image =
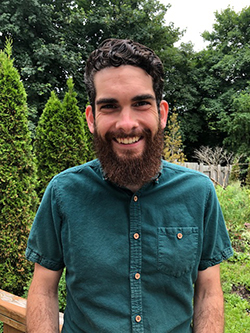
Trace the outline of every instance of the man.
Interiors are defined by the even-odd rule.
[[[35,271],[28,298],[27,319],[27,332],[58,332],[58,322],[57,287],[63,268],[66,267],[67,297],[63,331],[69,333],[88,332],[124,332],[223,333],[223,296],[220,281],[219,263],[233,253],[213,185],[205,175],[162,161],[163,131],[167,121],[168,103],[162,99],[163,83],[163,69],[160,59],[148,48],[129,40],[110,39],[103,42],[101,46],[91,54],[86,66],[85,80],[90,100],[86,113],[89,129],[93,133],[98,159],[81,166],[69,169],[54,177],[47,188],[32,228],[27,247],[27,258],[35,263]]]

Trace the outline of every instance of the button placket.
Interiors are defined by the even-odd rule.
[[[142,259],[141,228],[141,207],[140,203],[141,199],[138,195],[134,195],[130,203],[130,259],[130,279],[131,301],[131,310],[132,332],[135,333],[144,333],[143,320],[141,315],[142,311],[142,301],[141,278],[141,263]]]

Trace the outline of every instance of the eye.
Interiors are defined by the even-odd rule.
[[[141,110],[145,110],[149,108],[151,105],[152,104],[148,101],[139,101],[135,103],[134,102],[133,107],[137,108]]]
[[[105,104],[100,106],[100,110],[104,112],[106,111],[107,112],[114,111],[119,107],[115,104]]]

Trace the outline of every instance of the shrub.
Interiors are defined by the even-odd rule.
[[[35,142],[34,144],[37,163],[39,183],[38,192],[41,197],[51,178],[58,173],[68,168],[86,162],[85,134],[84,129],[83,119],[77,104],[76,94],[73,89],[73,83],[72,79],[68,79],[68,91],[65,96],[62,104],[54,92],[52,92],[38,123]]]
[[[168,162],[177,163],[182,163],[186,161],[186,158],[183,152],[183,146],[180,128],[178,120],[178,115],[177,113],[173,113],[169,118],[167,129],[164,136],[165,145],[164,152],[164,157]]]
[[[28,129],[26,94],[18,72],[14,67],[11,58],[11,44],[8,40],[5,50],[0,52],[0,144],[1,148],[0,163],[0,208],[1,212],[0,217],[0,274],[1,288],[13,293],[20,295],[26,282],[29,278],[31,269],[31,265],[25,260],[25,250],[29,231],[29,227],[33,219],[37,204],[35,169],[32,152],[30,133]]]

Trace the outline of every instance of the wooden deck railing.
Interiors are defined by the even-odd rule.
[[[0,289],[0,321],[3,322],[3,333],[19,333],[26,332],[26,324],[25,326],[26,318],[26,299],[16,296],[10,293],[4,291]],[[60,330],[61,332],[63,321],[63,314],[59,313]]]

